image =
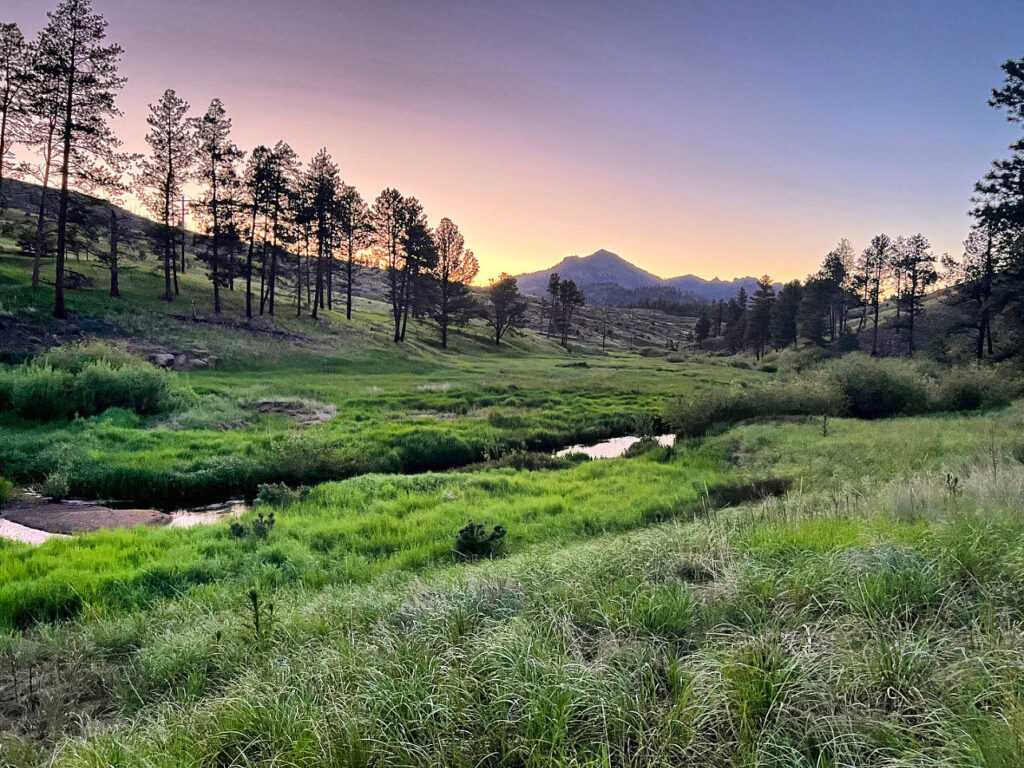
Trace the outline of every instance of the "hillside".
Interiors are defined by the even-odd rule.
[[[691,301],[695,298],[709,300],[728,299],[734,297],[741,286],[751,293],[756,289],[756,277],[744,277],[731,280],[705,279],[690,275],[665,279],[643,270],[618,255],[602,249],[588,256],[569,256],[549,269],[518,275],[520,290],[531,295],[544,296],[550,275],[556,273],[563,279],[572,279],[587,295],[592,303],[617,304],[640,298],[678,302]],[[629,294],[614,290],[614,286],[626,290]]]

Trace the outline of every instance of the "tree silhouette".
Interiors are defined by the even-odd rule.
[[[745,332],[745,341],[753,349],[756,360],[760,360],[771,337],[770,332],[770,322],[772,307],[775,300],[775,294],[771,278],[766,274],[757,280],[757,285],[747,317]]]
[[[485,309],[485,317],[494,332],[495,345],[499,345],[502,338],[510,329],[522,327],[527,309],[527,303],[519,291],[516,279],[506,273],[502,273],[498,279],[491,282],[487,290],[487,301]]]
[[[222,265],[223,254],[237,235],[237,223],[239,180],[237,172],[237,164],[244,154],[230,139],[231,123],[220,100],[214,98],[203,116],[190,121],[197,147],[198,165],[197,178],[203,186],[203,195],[191,205],[206,229],[199,242],[203,249],[201,258],[210,266],[208,275],[213,287],[215,314],[222,311],[220,290],[227,282],[227,274]]]
[[[18,126],[15,124],[23,119],[25,112],[23,96],[32,79],[32,47],[26,42],[22,33],[16,23],[0,23],[0,211],[4,207],[3,182]]]
[[[458,228],[449,218],[443,218],[438,226],[434,236],[437,250],[437,265],[432,273],[436,283],[435,299],[432,314],[440,328],[442,348],[447,348],[449,325],[453,322],[462,322],[467,319],[475,304],[468,286],[478,274],[479,266],[474,253],[465,249],[465,240]]]
[[[96,161],[102,162],[121,143],[109,128],[108,119],[121,114],[115,105],[115,96],[126,80],[117,73],[122,50],[117,44],[104,45],[107,23],[101,15],[92,12],[91,0],[65,0],[52,12],[48,13],[48,22],[40,34],[36,55],[36,75],[50,83],[56,93],[61,94],[60,115],[56,133],[60,146],[60,168],[61,184],[58,208],[54,316],[60,319],[66,318],[64,290],[64,268],[66,255],[69,193],[71,178]]]
[[[351,321],[357,255],[373,243],[373,228],[369,208],[355,187],[344,184],[340,195],[338,217],[339,235],[344,242],[345,254],[346,300],[346,319]]]
[[[167,89],[156,104],[150,104],[147,124],[151,127],[144,138],[150,149],[150,154],[142,163],[140,181],[149,191],[145,198],[146,205],[159,217],[158,244],[162,247],[165,285],[163,300],[170,301],[177,292],[176,284],[172,293],[172,274],[176,283],[176,256],[172,251],[175,237],[172,204],[181,194],[195,155],[195,142],[186,117],[190,105],[180,98],[173,89]]]
[[[899,267],[903,278],[896,295],[897,306],[906,314],[908,326],[908,353],[912,355],[915,350],[915,320],[921,312],[924,297],[929,288],[938,281],[938,274],[935,265],[935,258],[928,240],[920,233],[906,239],[905,247],[900,251]]]
[[[771,308],[770,319],[770,336],[772,344],[779,350],[791,344],[796,345],[798,337],[797,319],[803,291],[800,281],[796,280],[787,283],[781,288]]]

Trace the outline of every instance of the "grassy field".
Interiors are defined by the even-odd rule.
[[[749,425],[669,451],[545,472],[496,471],[403,478],[371,476],[320,486],[302,500],[274,506],[277,523],[266,540],[232,537],[225,526],[189,531],[151,530],[89,535],[36,548],[8,544],[0,551],[7,607],[48,585],[75,584],[77,619],[9,634],[5,651],[23,694],[2,754],[9,765],[252,765],[934,765],[1013,766],[1024,757],[1021,546],[1024,470],[1017,461],[1024,411],[1017,405],[988,415],[918,417],[867,422],[837,418],[826,437],[815,421]],[[468,517],[509,528],[507,557],[478,564],[457,563],[451,554],[454,532]],[[716,487],[767,477],[786,477],[793,483],[787,495],[723,506],[714,502]],[[68,709],[90,714],[83,731],[62,716]],[[29,669],[36,670],[36,707],[26,705]]]
[[[175,507],[255,492],[260,482],[310,483],[372,472],[413,472],[451,468],[518,450],[548,451],[561,446],[632,433],[640,419],[657,423],[669,398],[764,376],[722,364],[673,363],[617,350],[606,355],[587,347],[568,354],[548,338],[527,332],[496,349],[475,326],[456,336],[451,351],[441,351],[434,346],[435,328],[416,322],[409,341],[398,349],[388,341],[383,305],[363,299],[352,323],[328,311],[325,326],[284,314],[271,327],[296,336],[284,340],[234,327],[206,328],[167,315],[184,310],[185,298],[171,304],[156,299],[162,279],[141,267],[122,280],[124,299],[113,303],[102,294],[102,268],[84,261],[75,268],[94,277],[96,288],[72,292],[69,305],[81,325],[128,337],[143,350],[201,348],[221,358],[217,369],[179,374],[180,385],[199,395],[193,404],[170,417],[143,418],[121,411],[67,421],[40,423],[0,415],[0,474],[22,482],[41,482],[55,470],[68,475],[72,495]],[[44,285],[35,298],[25,290],[27,259],[0,258],[0,305],[22,317],[43,316],[50,301]],[[339,415],[328,423],[300,430],[287,417],[255,413],[260,401],[310,400],[335,406]],[[204,305],[210,292],[202,276],[189,272],[182,288]],[[238,296],[233,296],[224,312],[239,314]]]
[[[190,529],[142,528],[83,534],[34,547],[0,540],[0,766],[588,766],[1011,768],[1024,764],[1024,409],[1009,371],[960,371],[849,358],[810,367],[806,354],[775,354],[763,369],[738,360],[682,355],[644,357],[619,346],[562,348],[531,331],[496,349],[472,326],[442,352],[429,325],[417,323],[406,346],[391,345],[381,305],[361,298],[352,324],[329,312],[322,324],[284,314],[271,322],[210,321],[206,283],[196,269],[183,277],[184,298],[169,305],[157,299],[161,281],[144,262],[122,277],[124,301],[103,298],[103,273],[94,263],[72,262],[94,285],[71,293],[69,325],[46,320],[47,290],[27,291],[25,259],[0,255],[0,304],[12,332],[105,339],[132,353],[196,350],[219,357],[217,369],[163,375],[157,412],[96,407],[96,415],[42,420],[11,407],[0,416],[0,476],[43,484],[62,472],[72,493],[163,504],[227,497],[279,481],[306,488],[265,487],[259,503],[240,521]],[[675,448],[655,447],[628,458],[588,462],[543,459],[554,446],[672,428],[683,433]],[[508,530],[496,558],[469,561],[455,552],[457,532],[470,520]],[[72,349],[50,359],[59,371],[31,369],[40,381],[111,372]],[[308,427],[262,403],[335,411],[328,421]],[[241,314],[238,292],[227,297],[229,318]],[[2,387],[30,369],[0,371]]]

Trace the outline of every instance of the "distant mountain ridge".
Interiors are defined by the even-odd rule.
[[[615,303],[610,300],[617,293],[606,288],[611,284],[627,290],[631,295],[644,295],[646,289],[651,289],[652,298],[665,298],[669,288],[679,292],[681,300],[699,298],[708,300],[729,299],[735,296],[741,286],[750,294],[756,289],[756,277],[744,277],[728,280],[713,279],[709,281],[691,274],[665,279],[640,268],[612,252],[602,249],[584,257],[570,255],[549,269],[519,275],[517,279],[521,292],[540,297],[546,293],[549,278],[552,273],[558,273],[562,279],[572,279],[586,294],[588,285],[600,289],[591,291],[590,299],[596,303]]]

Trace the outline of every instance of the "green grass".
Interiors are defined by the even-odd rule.
[[[434,327],[414,322],[409,343],[398,347],[388,341],[382,304],[362,300],[352,324],[328,311],[326,327],[282,312],[274,327],[292,336],[282,339],[231,327],[205,328],[167,316],[182,312],[189,295],[201,306],[209,299],[207,281],[193,270],[183,280],[184,297],[171,304],[158,300],[161,278],[146,267],[135,268],[121,283],[125,298],[114,302],[103,295],[102,269],[92,262],[75,262],[74,269],[93,275],[94,288],[72,292],[69,306],[84,326],[117,335],[127,333],[151,349],[199,347],[219,354],[223,369],[182,374],[178,379],[202,398],[183,419],[108,414],[42,424],[0,414],[0,473],[22,483],[42,483],[60,462],[74,496],[124,500],[167,507],[218,500],[234,494],[254,495],[261,482],[313,483],[371,472],[411,472],[446,469],[521,449],[547,451],[563,446],[631,433],[638,419],[659,419],[669,398],[733,383],[762,380],[766,375],[715,363],[673,363],[622,352],[589,356],[586,368],[563,366],[567,353],[550,340],[528,332],[497,349],[476,336],[478,329],[455,335],[453,349],[445,353],[433,347]],[[337,406],[339,415],[327,424],[299,430],[290,420],[244,413],[245,404],[265,399],[307,398]],[[26,289],[28,260],[18,257],[0,257],[0,305],[29,317],[44,317],[48,303],[45,285],[34,298]],[[224,313],[239,315],[239,296],[231,296]]]
[[[276,509],[278,523],[266,544],[224,538],[218,529],[135,533],[156,542],[166,535],[208,558],[217,546],[240,548],[253,570],[194,587],[172,598],[128,606],[99,601],[72,623],[13,640],[8,653],[107,678],[108,725],[59,744],[53,765],[697,765],[728,766],[1019,765],[1024,756],[1023,538],[1024,468],[1006,458],[1024,420],[1020,406],[1001,413],[957,418],[924,417],[868,422],[837,420],[836,431],[823,438],[813,424],[779,424],[770,443],[766,424],[738,428],[687,453],[598,462],[563,471],[388,479],[368,477],[321,487],[300,503]],[[656,523],[635,502],[661,498],[657,519],[708,466],[745,476],[767,465],[785,469],[810,452],[833,450],[837,469],[851,470],[891,442],[894,446],[871,466],[871,478],[819,476],[813,466],[788,496]],[[444,551],[469,510],[480,522],[508,524],[511,556],[477,565],[453,565]],[[11,737],[11,765],[49,758],[46,743]],[[49,543],[31,553],[59,552],[64,563],[85,556],[76,546]],[[944,482],[949,469],[961,474],[955,491]],[[737,464],[734,445],[753,446]],[[109,541],[109,535],[92,535],[79,543]],[[255,613],[245,590],[258,589]]]
[[[123,277],[127,299],[113,304],[102,297],[102,271],[76,263],[98,286],[70,295],[79,326],[98,336],[130,335],[135,349],[202,348],[222,357],[223,368],[174,377],[193,397],[170,412],[144,416],[118,407],[87,418],[47,422],[0,416],[0,474],[23,482],[61,473],[81,493],[162,501],[230,495],[272,480],[316,484],[305,493],[276,490],[269,538],[231,536],[227,523],[187,530],[143,528],[81,535],[33,548],[0,540],[0,766],[614,766],[1010,768],[1024,763],[1024,403],[998,407],[980,376],[900,367],[889,382],[902,400],[896,418],[823,420],[790,385],[795,355],[779,355],[780,376],[709,358],[587,354],[585,367],[548,340],[526,333],[497,351],[471,329],[445,354],[431,344],[432,328],[417,325],[404,348],[390,346],[380,306],[363,300],[352,325],[329,313],[326,326],[282,316],[273,336],[241,328],[179,321],[186,302],[159,302],[159,278],[144,265]],[[667,403],[685,395],[711,433],[633,457],[526,472],[484,464],[461,473],[379,474],[447,468],[498,455],[509,465],[531,465],[520,452],[631,432],[638,422],[660,430]],[[24,260],[0,256],[0,304],[45,325],[46,289],[26,294]],[[469,564],[452,553],[457,531],[469,520],[508,528],[503,558]],[[336,419],[307,429],[250,407],[265,400],[299,399],[336,406]],[[199,303],[209,298],[201,275],[191,271],[182,282]],[[755,488],[783,494],[756,500]],[[237,317],[238,293],[226,298]]]

